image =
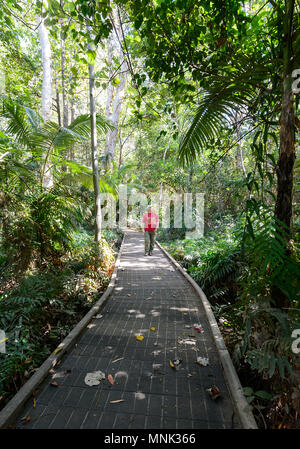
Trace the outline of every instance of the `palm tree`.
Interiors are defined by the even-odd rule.
[[[288,242],[291,236],[293,177],[293,170],[295,158],[295,130],[296,126],[294,94],[292,90],[293,72],[299,54],[299,50],[294,43],[298,24],[298,18],[295,13],[295,0],[285,0],[283,7],[274,5],[276,13],[276,19],[273,24],[277,26],[283,41],[279,41],[279,58],[260,60],[253,54],[248,57],[244,55],[237,57],[234,62],[234,66],[223,70],[223,75],[210,75],[209,84],[204,90],[201,101],[189,127],[180,143],[179,154],[181,161],[190,164],[205,147],[209,140],[216,137],[225,124],[234,119],[234,115],[237,111],[244,110],[247,118],[256,120],[255,129],[262,123],[267,131],[271,123],[280,127],[280,137],[279,156],[277,164],[277,194],[274,213],[274,218],[280,225],[278,229],[278,238],[282,237],[286,240],[285,247],[288,254]],[[262,95],[269,95],[272,105],[269,109],[269,116],[263,118],[260,123],[257,117]],[[284,307],[286,301],[282,299],[284,295],[278,294],[275,299],[278,307]],[[281,85],[273,81],[279,72],[281,76]]]
[[[33,110],[18,103],[11,100],[4,99],[2,105],[2,110],[0,116],[6,119],[6,133],[14,137],[15,141],[22,147],[31,153],[32,160],[39,164],[39,173],[41,189],[43,189],[43,181],[45,174],[45,167],[50,164],[57,169],[62,165],[66,165],[78,175],[82,167],[82,174],[89,175],[89,168],[78,165],[73,161],[65,161],[64,156],[65,152],[76,143],[82,143],[90,138],[90,114],[82,114],[72,121],[68,127],[60,127],[56,122],[50,121],[44,122],[40,116]],[[100,133],[105,133],[111,126],[101,115],[97,114],[96,123],[97,128]]]

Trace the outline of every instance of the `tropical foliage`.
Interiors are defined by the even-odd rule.
[[[265,1],[215,0],[81,0],[65,1],[7,0],[0,9],[0,326],[8,335],[8,355],[0,354],[0,408],[7,401],[88,309],[108,282],[122,234],[117,225],[108,230],[101,229],[100,192],[110,193],[117,200],[121,185],[126,184],[128,193],[135,192],[149,194],[205,193],[204,237],[200,239],[186,239],[186,227],[175,228],[173,207],[170,226],[159,231],[158,238],[204,290],[212,306],[260,427],[299,427],[299,361],[292,349],[292,331],[299,328],[300,189],[299,142],[299,2],[292,0]]]

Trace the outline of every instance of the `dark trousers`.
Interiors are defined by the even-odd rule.
[[[154,231],[145,231],[144,235],[145,243],[145,253],[152,252],[154,247],[156,235],[156,232]]]

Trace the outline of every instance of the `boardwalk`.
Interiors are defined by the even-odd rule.
[[[226,383],[211,331],[202,305],[193,287],[171,263],[159,248],[155,247],[153,257],[144,257],[142,233],[128,232],[124,244],[115,289],[100,313],[93,319],[70,352],[62,358],[61,362],[39,387],[34,400],[30,398],[15,423],[15,427],[41,429],[82,428],[103,429],[215,429],[240,427]],[[107,377],[95,386],[86,386],[85,379],[87,373],[101,370]],[[222,396],[214,401],[207,390],[216,384]],[[209,366],[201,366],[196,363],[198,357],[209,358]],[[182,360],[176,371],[170,365],[170,360]],[[194,324],[200,324],[204,332],[200,333],[194,330]],[[113,376],[115,382],[112,386],[107,379],[108,373]],[[30,417],[25,425],[23,417]],[[59,386],[52,386],[51,382],[56,382]],[[139,340],[137,336],[145,337]]]

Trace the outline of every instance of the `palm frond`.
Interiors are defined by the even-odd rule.
[[[90,114],[82,114],[75,119],[68,127],[68,129],[86,138],[90,138],[91,126],[91,118]],[[96,119],[96,124],[98,133],[103,133],[115,127],[105,119],[101,114],[97,114]]]
[[[14,136],[18,143],[25,146],[30,148],[33,146],[32,139],[32,127],[25,112],[24,107],[17,103],[10,100],[4,99],[2,103],[2,109],[0,113],[0,116],[7,119],[7,124],[6,133]]]
[[[258,66],[254,68],[249,64],[244,68],[240,68],[237,72],[233,71],[234,76],[226,76],[219,78],[212,79],[210,88],[205,90],[192,122],[181,140],[179,148],[179,158],[181,163],[187,162],[189,165],[194,161],[198,153],[202,151],[208,142],[216,137],[222,128],[232,120],[234,112],[245,108],[251,104],[256,97],[260,87],[262,87],[268,76],[268,67]]]
[[[33,131],[37,131],[39,127],[43,120],[41,116],[34,110],[33,109],[26,106],[24,106],[24,110],[28,119],[29,122],[33,130]]]
[[[93,174],[90,168],[89,171],[85,170],[80,172],[76,171],[77,172],[66,173],[61,180],[62,183],[68,185],[80,185],[84,186],[88,190],[93,190]],[[114,187],[109,183],[107,181],[104,177],[100,176],[99,179],[99,189],[101,193],[109,193],[116,197],[116,191]]]

